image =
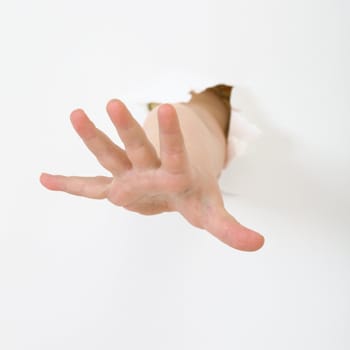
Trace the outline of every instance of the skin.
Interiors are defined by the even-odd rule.
[[[66,176],[41,173],[40,182],[48,189],[94,199],[106,199],[118,206],[145,215],[152,215],[164,212],[177,211],[193,225],[206,230],[226,244],[236,249],[246,251],[255,251],[263,245],[265,239],[260,234],[241,225],[225,208],[221,192],[218,185],[218,178],[225,161],[226,147],[226,135],[228,124],[228,110],[212,92],[207,92],[200,94],[193,94],[190,102],[175,104],[164,104],[152,110],[147,117],[143,127],[136,121],[121,100],[112,99],[107,105],[107,112],[126,149],[119,147],[94,125],[82,109],[73,110],[70,117],[73,127],[87,147],[96,157],[100,164],[111,173],[110,177],[101,176],[91,177]]]

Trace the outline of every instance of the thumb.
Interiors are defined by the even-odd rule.
[[[213,215],[209,215],[206,229],[216,237],[223,242],[228,245],[236,249],[244,251],[255,251],[259,249],[263,246],[264,242],[264,237],[258,233],[242,225],[232,216],[226,210],[223,206],[216,209]]]

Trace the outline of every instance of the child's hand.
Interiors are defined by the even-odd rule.
[[[264,241],[263,237],[257,233],[242,226],[225,210],[220,190],[215,177],[205,173],[194,166],[188,156],[176,111],[172,105],[161,105],[158,110],[159,137],[160,145],[159,156],[142,128],[132,116],[123,103],[118,100],[111,100],[107,106],[107,111],[125,147],[125,151],[115,144],[89,120],[83,110],[76,110],[72,112],[71,119],[73,126],[86,145],[104,168],[111,172],[112,177],[99,176],[95,177],[82,177],[42,174],[40,179],[42,184],[49,189],[96,199],[107,199],[116,205],[121,206],[129,210],[148,215],[156,214],[166,211],[176,211],[180,213],[194,226],[205,229],[230,246],[242,250],[252,251],[260,248]]]

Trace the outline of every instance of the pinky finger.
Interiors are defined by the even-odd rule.
[[[112,182],[112,178],[103,176],[91,177],[66,176],[58,175],[54,175],[43,173],[40,177],[40,181],[43,186],[50,190],[56,191],[60,191],[68,193],[74,195],[81,196],[94,199],[105,199],[107,195],[108,185]]]

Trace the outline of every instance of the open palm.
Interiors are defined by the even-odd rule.
[[[158,153],[146,135],[143,129],[132,116],[124,104],[118,100],[111,100],[107,106],[107,111],[125,147],[125,150],[113,143],[101,130],[97,129],[81,108],[71,113],[71,121],[76,131],[89,149],[96,157],[102,166],[110,172],[112,176],[83,177],[42,174],[40,180],[46,188],[95,199],[107,199],[114,204],[139,213],[149,215],[169,211],[176,211],[180,213],[193,225],[208,231],[225,243],[237,249],[250,251],[259,249],[263,244],[264,240],[261,235],[239,224],[225,209],[221,193],[215,176],[206,173],[201,169],[197,169],[191,162],[188,155],[175,108],[168,104],[161,105],[158,109],[159,141],[160,148]]]

